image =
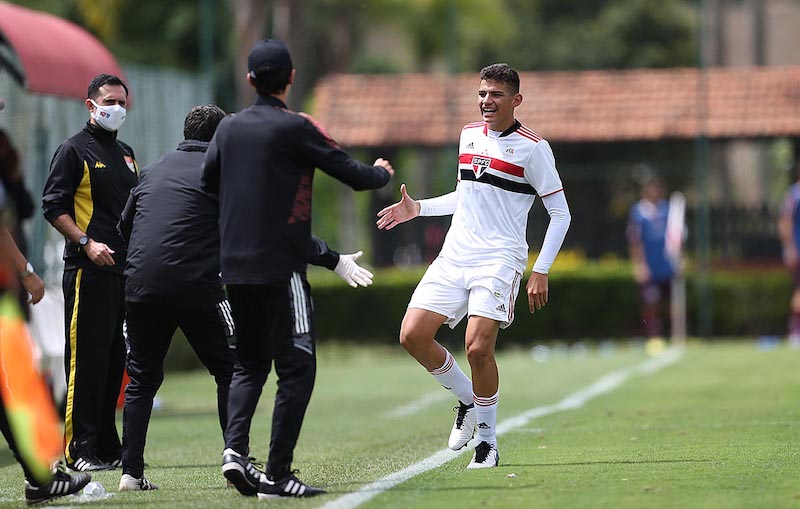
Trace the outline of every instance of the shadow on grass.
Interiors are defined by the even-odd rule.
[[[451,486],[451,487],[431,485],[427,486],[409,486],[402,483],[391,487],[391,491],[426,492],[435,492],[462,491],[466,489],[481,491],[497,491],[498,485],[486,486],[480,486],[474,485],[467,488],[463,486]],[[354,489],[330,489],[335,486],[348,485],[352,483],[343,483],[339,484],[331,484],[324,487],[327,491],[328,495],[334,495],[338,496],[345,495],[357,492],[377,492],[381,493],[386,491],[386,488],[378,486],[373,489],[368,490],[357,487]],[[520,490],[538,488],[544,485],[544,483],[534,483],[530,484],[522,484],[502,488],[507,489]]]
[[[674,459],[672,460],[626,460],[604,461],[580,462],[550,463],[513,463],[509,464],[505,463],[501,464],[500,467],[548,467],[571,466],[617,465],[638,464],[669,464],[692,463],[705,463],[713,461],[709,459]]]

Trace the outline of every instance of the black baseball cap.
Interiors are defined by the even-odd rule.
[[[285,43],[279,40],[267,38],[259,41],[251,50],[248,57],[248,71],[253,74],[268,70],[276,71],[281,70],[289,70],[294,69],[288,48]]]

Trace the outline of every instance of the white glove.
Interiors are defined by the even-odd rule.
[[[352,254],[340,255],[340,259],[335,268],[334,272],[353,288],[357,288],[358,285],[365,287],[369,286],[372,282],[373,274],[369,271],[357,264],[356,260],[363,255],[362,250]]]

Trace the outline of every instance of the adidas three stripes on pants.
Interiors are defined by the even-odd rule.
[[[229,392],[228,425],[225,435],[226,446],[244,455],[250,455],[250,426],[263,387],[273,363],[278,380],[272,419],[271,439],[266,470],[268,474],[281,478],[290,472],[293,454],[312,392],[316,373],[316,363],[310,290],[305,274],[294,273],[287,286],[249,285],[228,285],[227,289],[237,329],[237,348],[238,358]]]

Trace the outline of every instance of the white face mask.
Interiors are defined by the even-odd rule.
[[[113,132],[118,130],[124,122],[126,117],[126,109],[120,105],[100,106],[95,101],[90,99],[91,102],[95,107],[92,117],[98,125],[104,129]]]

